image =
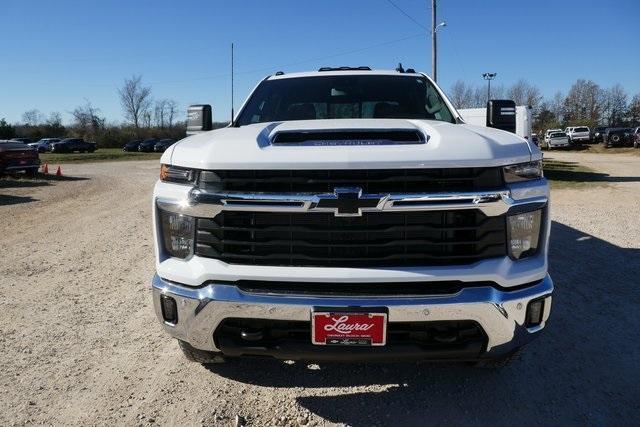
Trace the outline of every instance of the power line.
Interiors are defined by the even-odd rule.
[[[429,29],[424,25],[422,23],[415,19],[401,8],[395,3],[391,0],[386,0],[387,2],[395,8],[406,17],[422,28],[427,31],[429,31]]]
[[[419,33],[378,43],[355,49],[340,52],[333,54],[317,57],[309,58],[294,62],[273,66],[263,67],[241,71],[236,71],[235,75],[251,74],[261,72],[268,72],[277,71],[291,67],[311,62],[326,60],[357,53],[389,45],[421,37],[425,37],[423,33]],[[149,82],[146,84],[153,85],[160,85],[178,83],[187,83],[199,81],[220,79],[230,77],[231,73],[228,72],[219,74],[194,78],[174,80]],[[90,86],[94,86],[117,87],[118,83],[94,83],[89,82],[85,83],[77,83],[77,85]],[[54,85],[57,82],[31,82],[31,84]]]
[[[353,54],[380,47],[393,44],[420,37],[424,37],[423,33],[411,35],[396,39],[386,41],[364,47],[318,57],[308,58],[303,60],[275,66],[262,67],[243,71],[236,71],[234,75],[254,74],[252,73],[277,71],[306,63],[320,61]],[[179,80],[155,82],[150,82],[151,85],[158,85],[176,83],[186,83],[194,81],[211,80],[229,77],[230,73],[221,74],[197,78]]]

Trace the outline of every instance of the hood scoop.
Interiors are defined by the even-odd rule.
[[[417,130],[397,129],[371,129],[367,130],[349,129],[347,130],[289,130],[276,132],[271,138],[271,144],[275,146],[352,146],[385,145],[424,144],[428,138],[421,132]]]

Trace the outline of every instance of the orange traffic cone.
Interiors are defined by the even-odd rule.
[[[46,162],[44,165],[43,172],[44,174],[48,174],[49,173],[48,170],[48,165]]]
[[[63,176],[62,175],[61,168],[59,165],[56,172],[56,176],[59,177]]]

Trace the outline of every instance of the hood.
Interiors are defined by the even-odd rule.
[[[20,142],[0,142],[0,152],[9,151],[30,151],[28,152],[35,151],[35,149],[34,148],[26,144],[24,144]]]
[[[465,124],[456,124],[427,120],[383,119],[340,119],[259,123],[236,128],[229,127],[190,136],[173,145],[163,156],[161,162],[199,169],[378,169],[401,168],[482,167],[499,166],[530,161],[532,152],[526,140],[511,133],[495,129]],[[328,145],[272,144],[273,137],[278,133],[291,132],[333,132],[388,131],[419,131],[424,137],[424,143],[390,143],[378,145],[341,143]]]

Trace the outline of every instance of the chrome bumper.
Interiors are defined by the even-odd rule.
[[[171,336],[189,343],[196,348],[209,351],[219,351],[213,339],[214,331],[225,318],[249,318],[298,321],[310,321],[313,307],[388,307],[388,322],[471,320],[480,323],[488,338],[486,356],[492,356],[507,353],[515,347],[525,344],[543,329],[550,313],[553,284],[549,276],[531,286],[512,291],[501,290],[491,287],[468,287],[457,293],[449,295],[402,297],[345,297],[301,296],[266,294],[253,294],[242,292],[235,285],[213,283],[197,288],[189,287],[167,281],[155,275],[153,282],[153,297],[155,312],[165,329]],[[525,315],[528,302],[541,297],[547,297],[544,306],[543,323],[530,329],[525,326]],[[172,325],[163,320],[160,298],[163,293],[177,300],[178,322]]]

